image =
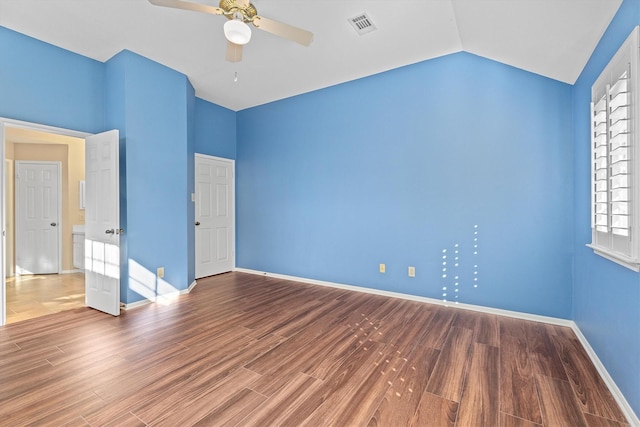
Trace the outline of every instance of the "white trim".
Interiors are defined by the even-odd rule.
[[[144,299],[131,303],[126,304],[121,302],[120,306],[122,310],[129,310],[133,309],[153,303],[165,300],[169,301],[179,296],[189,294],[197,284],[197,281],[194,280],[187,289],[182,290],[163,295],[159,295],[154,299]]]
[[[587,353],[598,372],[621,409],[627,420],[631,426],[640,427],[640,420],[610,375],[592,347],[575,322],[573,322],[572,329],[583,347]]]
[[[6,174],[6,164],[7,162],[5,148],[5,124],[0,121],[0,149],[3,161],[1,166],[0,175],[0,216],[2,260],[0,260],[0,276],[2,276],[0,290],[0,326],[6,325],[6,285],[7,273],[6,256],[7,252],[6,243],[6,189],[7,185]],[[12,270],[15,277],[15,261]],[[15,258],[15,250],[12,249],[13,258]],[[12,173],[15,174],[15,172],[12,168]]]
[[[359,292],[409,300],[414,301],[474,311],[539,322],[563,326],[571,327],[575,323],[570,320],[507,310],[470,304],[446,302],[442,300],[426,297],[362,287],[323,281],[298,277],[258,271],[249,269],[237,268],[234,271],[276,278],[329,287],[342,289]]]
[[[121,301],[120,306],[121,310],[129,310],[137,308],[153,303],[155,301],[153,301],[149,299],[144,299],[131,303],[122,303]]]
[[[599,246],[592,244],[586,244],[586,246],[592,249],[594,253],[607,259],[620,265],[630,269],[636,272],[640,272],[640,264],[637,262],[635,262],[630,258],[612,251],[609,251]]]
[[[570,327],[574,332],[619,406],[631,426],[640,427],[640,421],[620,390],[617,386],[575,322],[570,320],[488,307],[461,303],[454,304],[437,299],[412,295],[336,283],[285,275],[240,268],[236,268],[234,271],[317,285],[371,294],[403,299],[480,312],[556,325]]]
[[[233,159],[215,156],[199,153],[197,153],[193,154],[197,157],[214,160],[221,161],[231,162],[235,164],[235,160]]]
[[[66,274],[83,273],[84,271],[85,270],[73,269],[71,270],[64,270],[58,273],[63,275]]]
[[[89,133],[46,125],[16,120],[8,118],[0,117],[0,128],[9,127],[40,131],[50,133],[73,137],[84,138],[93,134]]]

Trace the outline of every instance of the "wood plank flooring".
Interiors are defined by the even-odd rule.
[[[74,273],[59,275],[55,274],[49,275],[26,275],[7,278],[6,283],[6,293],[7,323],[12,323],[37,317],[66,310],[83,307],[85,302],[84,273]]]
[[[624,416],[570,329],[423,303],[309,285],[241,273],[230,273],[197,281],[199,286],[170,305],[150,304],[113,317],[84,307],[0,327],[0,426],[105,426],[475,426],[572,426],[626,426]]]

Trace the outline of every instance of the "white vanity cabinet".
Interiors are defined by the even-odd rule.
[[[84,270],[84,242],[85,238],[84,225],[74,225],[72,233],[73,239],[73,267],[80,270]]]

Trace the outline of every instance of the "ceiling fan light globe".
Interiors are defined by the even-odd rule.
[[[234,19],[227,21],[224,25],[224,34],[228,41],[235,44],[239,45],[243,45],[249,42],[251,37],[251,30],[249,26],[245,23],[239,20]]]

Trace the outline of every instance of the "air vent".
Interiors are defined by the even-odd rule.
[[[348,19],[349,22],[358,34],[362,35],[371,32],[375,30],[376,28],[372,21],[366,13],[362,13],[354,17]]]

